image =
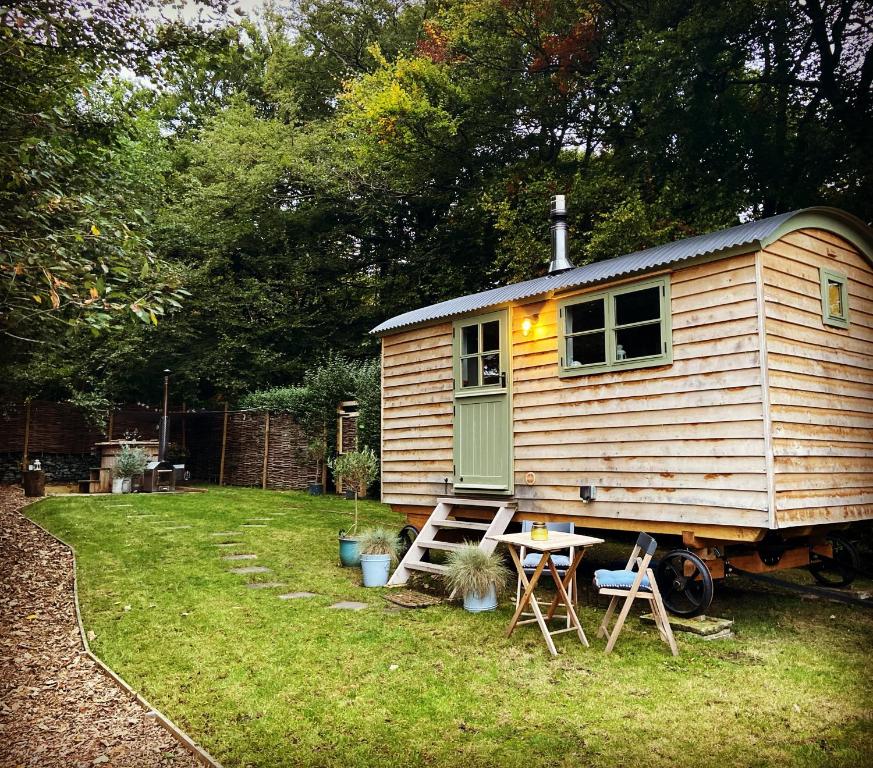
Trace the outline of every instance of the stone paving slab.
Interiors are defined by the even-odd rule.
[[[222,557],[223,560],[228,561],[250,560],[257,559],[257,554],[247,553],[245,554],[236,554],[226,555]]]
[[[287,586],[283,583],[279,582],[251,582],[245,585],[250,589],[266,589],[282,587]]]
[[[156,514],[129,514],[125,517],[129,519],[134,518],[134,519],[141,518],[147,518],[156,517]]]
[[[341,601],[329,606],[330,609],[350,610],[355,611],[362,610],[368,607],[368,604],[354,601]]]
[[[279,599],[284,600],[289,600],[309,598],[318,596],[316,593],[308,592],[296,592],[279,595]]]
[[[689,618],[689,617],[668,616],[671,628],[675,631],[682,631],[702,636],[714,635],[731,629],[733,625],[733,620],[703,615]],[[654,624],[654,618],[651,613],[640,615],[641,622],[648,624]]]
[[[272,518],[263,516],[261,517],[251,517],[246,519],[246,522],[256,522],[265,521],[269,522]]]
[[[234,547],[243,546],[244,542],[236,541],[231,542],[213,542],[212,546],[219,547]]]
[[[212,532],[208,535],[213,536],[239,535],[243,532],[239,531],[220,531],[218,532]]]
[[[247,567],[236,568],[229,571],[231,573],[242,575],[257,573],[266,573],[271,572],[271,569],[263,566],[245,566]]]
[[[181,525],[175,526],[166,527],[161,530],[165,531],[172,531],[192,528],[192,525]]]
[[[243,524],[240,526],[244,528],[261,527],[269,527],[265,524],[256,524],[252,523],[254,524]]]

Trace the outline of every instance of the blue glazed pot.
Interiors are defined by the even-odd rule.
[[[496,588],[492,585],[484,595],[469,594],[464,596],[463,603],[465,610],[476,613],[495,610],[497,606]]]
[[[339,537],[339,553],[342,566],[347,567],[354,567],[360,564],[360,560],[359,543],[357,539],[349,537]]]
[[[391,560],[391,555],[371,554],[360,555],[360,560],[363,577],[363,583],[365,587],[380,587],[386,585],[389,577],[389,572]]]

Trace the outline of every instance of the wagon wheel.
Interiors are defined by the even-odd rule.
[[[401,561],[406,554],[419,534],[419,529],[410,524],[403,527],[398,535],[398,539],[400,544],[399,548],[398,557]],[[421,558],[422,562],[428,560],[429,554],[426,549]]]
[[[690,617],[704,613],[709,607],[713,598],[713,579],[704,561],[692,552],[685,550],[673,550],[664,556],[657,566],[656,579],[665,607],[673,614]]]
[[[815,560],[809,565],[808,569],[820,584],[832,587],[846,587],[854,580],[856,571],[860,566],[860,556],[857,548],[854,543],[840,533],[829,534],[828,538],[832,546],[832,558]]]

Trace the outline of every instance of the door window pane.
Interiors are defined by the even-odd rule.
[[[843,306],[842,287],[839,282],[828,280],[827,287],[829,311],[830,316],[842,319],[845,315]]]
[[[662,348],[660,322],[646,325],[623,329],[615,330],[616,344],[616,361],[619,362],[623,359],[631,359],[662,354]]]
[[[475,356],[474,357],[462,358],[460,362],[461,364],[461,387],[472,387],[479,386],[479,358]]]
[[[660,289],[657,285],[646,289],[615,295],[615,324],[619,326],[652,320],[660,319]]]
[[[569,338],[567,344],[568,367],[573,367],[606,362],[605,333],[593,333]]]
[[[489,385],[500,384],[499,354],[482,355],[482,378],[481,380],[483,385]]]
[[[479,328],[478,324],[462,327],[461,350],[461,355],[477,354],[479,350],[478,338]]]
[[[482,324],[482,352],[495,351],[500,350],[499,331],[499,321],[491,321]]]
[[[601,299],[573,305],[566,308],[566,334],[572,334],[587,331],[600,329],[605,327],[605,302]]]

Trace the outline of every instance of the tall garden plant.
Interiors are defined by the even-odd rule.
[[[348,534],[356,534],[358,523],[358,496],[361,489],[366,489],[376,478],[379,466],[378,460],[373,450],[369,448],[363,448],[362,450],[350,452],[341,455],[331,463],[331,467],[336,475],[342,478],[344,483],[349,484],[354,490],[355,509],[354,514],[354,523]]]

